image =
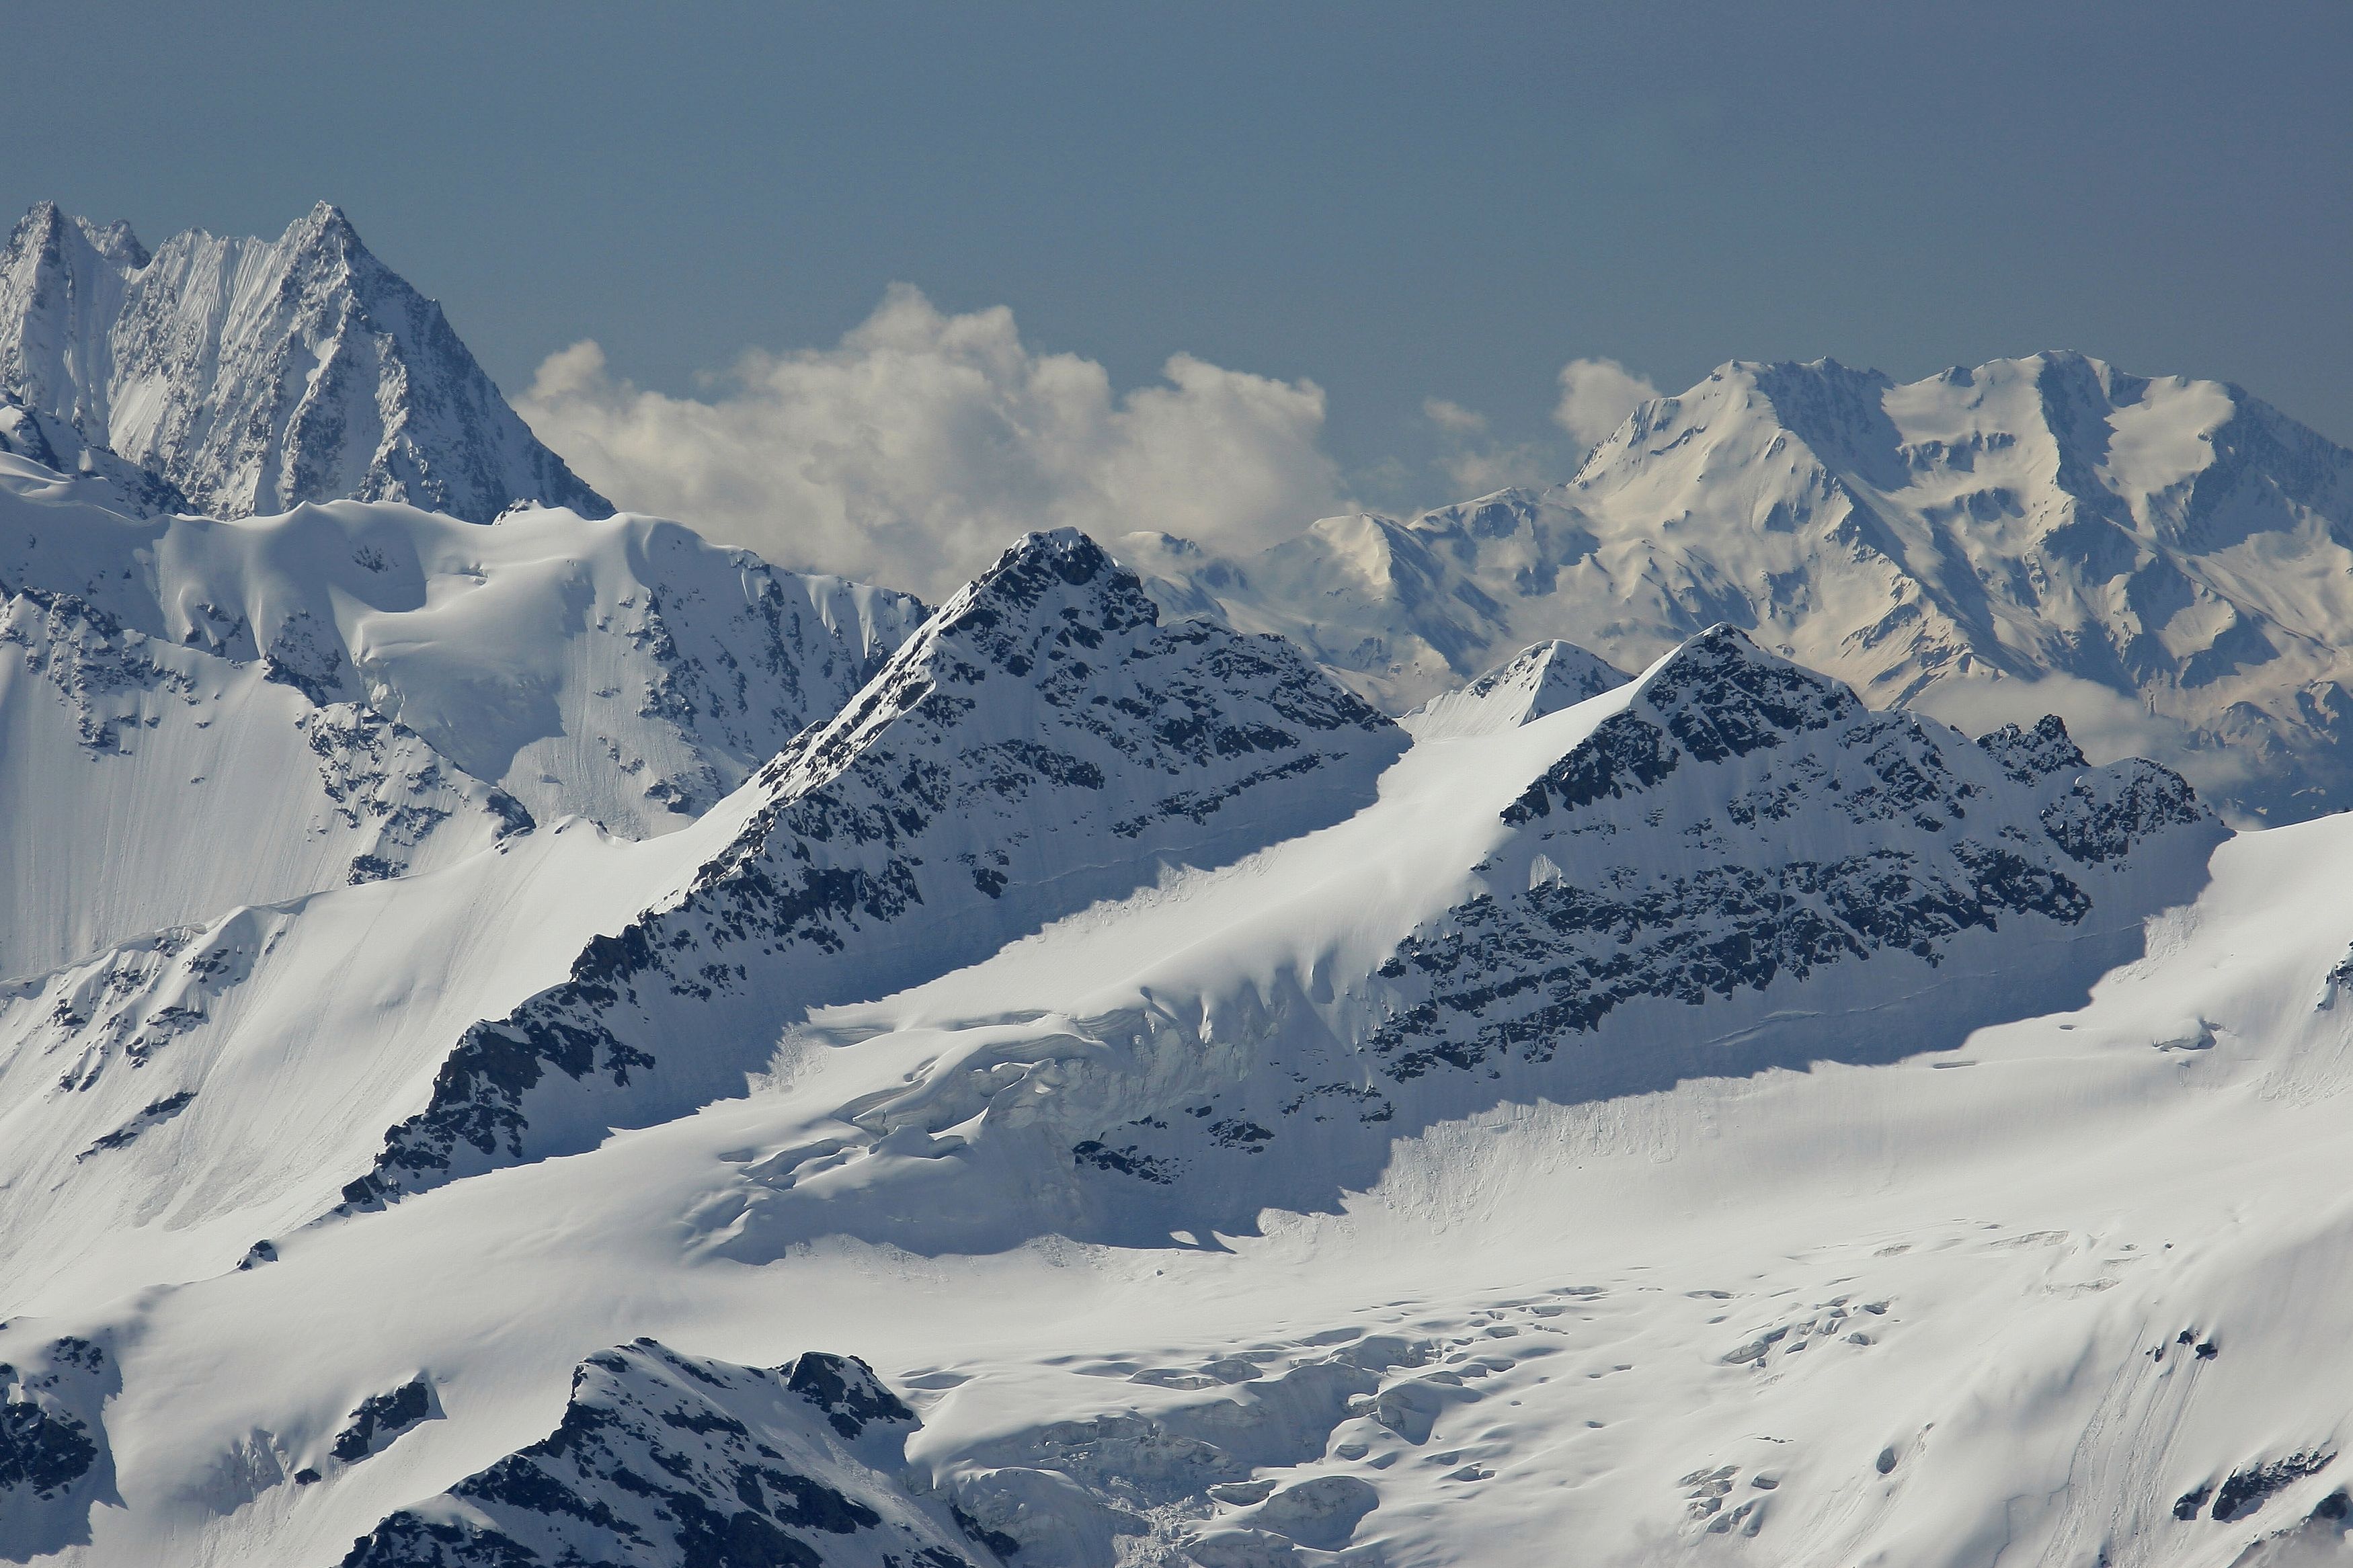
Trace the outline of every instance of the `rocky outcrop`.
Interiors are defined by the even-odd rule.
[[[915,1500],[896,1482],[914,1415],[857,1359],[808,1352],[788,1365],[769,1370],[682,1355],[648,1338],[583,1361],[558,1427],[548,1436],[459,1481],[440,1496],[390,1515],[352,1547],[343,1568],[523,1568],[534,1564],[628,1563],[646,1568],[972,1568],[996,1560],[958,1529],[944,1505]]]

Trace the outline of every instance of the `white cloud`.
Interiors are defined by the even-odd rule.
[[[1483,415],[1446,399],[1431,397],[1424,400],[1422,406],[1424,415],[1440,428],[1451,434],[1465,436],[1481,432],[1486,428],[1487,421]]]
[[[1506,445],[1490,441],[1474,444],[1474,438],[1484,436],[1489,423],[1485,415],[1449,400],[1432,397],[1423,400],[1422,412],[1446,436],[1449,450],[1436,460],[1448,477],[1451,500],[1487,494],[1510,486],[1539,487],[1562,478],[1565,472],[1559,455],[1543,442]]]
[[[1572,464],[1563,464],[1558,454],[1540,443],[1508,446],[1491,446],[1456,450],[1440,459],[1455,499],[1469,499],[1510,487],[1540,488],[1561,479]]]
[[[1570,361],[1559,373],[1560,397],[1553,414],[1554,422],[1588,448],[1609,436],[1638,404],[1661,395],[1650,381],[1629,372],[1620,363],[1605,358],[1582,358]]]
[[[1319,386],[1232,372],[1181,353],[1163,366],[1164,383],[1115,396],[1103,365],[1072,354],[1034,354],[1022,344],[1009,309],[944,316],[916,289],[900,284],[836,349],[745,354],[727,378],[728,391],[707,401],[643,390],[610,374],[599,345],[586,341],[546,359],[519,408],[538,434],[618,505],[681,519],[717,541],[750,547],[786,565],[843,573],[939,595],[962,582],[1023,531],[1069,525],[1105,537],[1154,529],[1239,552],[1261,547],[1347,505],[1336,467],[1320,447],[1325,399]]]

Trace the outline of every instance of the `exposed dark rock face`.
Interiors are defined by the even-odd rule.
[[[1844,687],[1763,651],[1736,628],[1719,627],[1692,641],[1647,676],[1621,710],[1602,719],[1501,813],[1511,837],[1483,864],[1472,896],[1407,936],[1355,998],[1284,1047],[1283,1089],[1222,1085],[1214,1107],[1124,1105],[1124,1123],[1078,1131],[1073,1166],[1130,1180],[1132,1200],[1157,1188],[1182,1203],[1188,1173],[1273,1151],[1326,1123],[1361,1123],[1375,1140],[1502,1094],[1619,1093],[1665,1086],[1689,1072],[1750,1072],[1772,1061],[1766,994],[1797,981],[1831,984],[1817,1006],[1841,1017],[1909,1006],[1968,942],[2005,935],[2019,980],[2080,931],[2137,931],[2139,917],[2183,894],[2224,830],[2178,776],[2141,760],[2089,769],[2057,718],[1973,744],[1954,730],[1900,711],[1873,713]],[[1629,1008],[1663,1004],[1709,1012],[1669,1038],[1610,1047],[1602,1031]],[[1885,1016],[1863,1057],[1884,1060],[1890,1041],[1915,1037]],[[1992,948],[1971,947],[1970,996],[2008,989],[1978,975]],[[2102,947],[2076,963],[2084,983],[2123,955]],[[1833,1057],[1847,1047],[1818,1026],[1805,1048]],[[1680,1042],[1720,1034],[1736,1043],[1717,1052]],[[1508,1077],[1517,1087],[1482,1092],[1472,1086]]]
[[[336,1436],[331,1451],[334,1459],[353,1464],[388,1447],[395,1439],[435,1413],[435,1403],[429,1384],[421,1376],[393,1390],[364,1399],[353,1412],[349,1425]]]
[[[2029,731],[2014,723],[2003,725],[1979,737],[1978,742],[2018,783],[2032,785],[2058,773],[2084,770],[2090,765],[2056,714],[2044,716]]]
[[[1695,638],[1647,681],[1640,697],[1557,762],[1504,815],[1526,840],[1514,869],[1539,845],[1555,868],[1505,880],[1407,942],[1381,973],[1398,984],[1398,1002],[1368,1041],[1388,1078],[1402,1081],[1443,1067],[1469,1070],[1503,1057],[1540,1063],[1633,998],[1662,998],[1695,1005],[1892,951],[1936,964],[1957,936],[2021,919],[2072,927],[2092,910],[2080,867],[2119,861],[2157,833],[2212,822],[2179,778],[2146,762],[2086,772],[2058,721],[2047,719],[2031,740],[1969,749],[1953,732],[1901,713],[1872,714],[1843,687],[1765,654],[1731,627]],[[1611,851],[1628,833],[1650,853]]]
[[[684,1356],[646,1338],[582,1363],[560,1425],[551,1436],[457,1483],[446,1495],[390,1515],[353,1546],[343,1568],[525,1568],[529,1565],[627,1563],[638,1568],[965,1568],[987,1559],[959,1531],[945,1507],[913,1499],[894,1480],[914,1418],[860,1360],[810,1352],[789,1367],[766,1370]]]
[[[120,1372],[103,1345],[70,1335],[44,1343],[27,1342],[25,1330],[0,1324],[0,1560],[22,1561],[90,1541],[89,1516],[93,1502],[116,1502],[112,1460],[101,1413],[106,1398],[121,1390]]]
[[[2278,1459],[2259,1463],[2233,1472],[2221,1486],[2215,1495],[2211,1516],[2220,1521],[2243,1518],[2256,1511],[2266,1499],[2295,1481],[2319,1472],[2333,1461],[2334,1453],[2298,1452]]]
[[[812,1005],[878,994],[982,956],[1052,919],[1151,882],[1164,862],[1215,864],[1343,817],[1373,799],[1377,773],[1403,749],[1403,733],[1280,641],[1190,622],[1165,627],[1135,579],[1083,535],[1032,534],[936,614],[834,721],[809,730],[755,776],[758,805],[681,897],[585,949],[565,983],[468,1032],[440,1070],[428,1109],[392,1130],[375,1173],[346,1189],[350,1203],[370,1204],[487,1167],[584,1146],[614,1123],[674,1114],[740,1087],[782,1029]]]

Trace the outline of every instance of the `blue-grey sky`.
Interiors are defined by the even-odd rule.
[[[2339,440],[2353,441],[2353,6],[2337,0],[2232,7],[2168,4],[1399,5],[1315,4],[733,5],[93,3],[0,6],[13,67],[0,200],[16,211],[46,195],[155,240],[182,226],[273,234],[318,197],[340,203],[381,257],[436,298],[502,386],[520,395],[546,354],[594,337],[613,376],[681,394],[745,350],[832,345],[902,279],[949,313],[1009,305],[1027,346],[1098,360],[1117,389],[1153,382],[1172,353],[1325,390],[1324,441],[1353,494],[1394,504],[1445,498],[1430,397],[1484,413],[1493,444],[1563,442],[1549,420],[1564,361],[1603,355],[1672,391],[1725,359],[1833,356],[1907,377],[2048,346],[2077,347],[2137,371],[2234,379]]]

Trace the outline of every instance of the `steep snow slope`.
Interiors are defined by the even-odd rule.
[[[395,504],[305,506],[276,518],[128,520],[75,501],[73,488],[22,462],[0,474],[0,593],[29,588],[71,595],[144,637],[249,664],[322,706],[354,702],[413,731],[460,769],[507,791],[542,820],[583,814],[631,837],[670,831],[716,802],[807,725],[833,713],[923,618],[923,605],[903,594],[775,569],[746,552],[712,548],[679,525],[631,515],[591,521],[551,509],[521,513],[491,529]]]
[[[630,846],[575,821],[520,837],[441,870],[231,910],[208,921],[131,939],[47,974],[0,987],[0,1190],[10,1194],[5,1251],[16,1299],[109,1295],[151,1282],[200,1277],[234,1264],[254,1242],[305,1223],[336,1203],[339,1186],[365,1167],[386,1122],[427,1098],[439,1058],[472,1021],[562,979],[574,954],[599,931],[617,929],[635,909],[630,863],[668,854],[676,838]]]
[[[2233,385],[2182,379],[2142,379],[2076,354],[2049,353],[1947,373],[1906,386],[1835,363],[1729,363],[1683,395],[1645,404],[1564,484],[1541,492],[1504,491],[1401,522],[1368,515],[1324,520],[1300,538],[1244,562],[1219,561],[1180,542],[1134,535],[1123,552],[1174,601],[1297,638],[1362,689],[1399,710],[1471,676],[1513,647],[1556,636],[1634,666],[1718,619],[1853,686],[1873,706],[1905,703],[2031,718],[2049,705],[2114,722],[2138,709],[2143,737],[2174,725],[2179,762],[2221,799],[2278,821],[2353,803],[2353,704],[2345,689],[2353,619],[2353,456]],[[2077,689],[2005,695],[1965,689],[2055,675],[2106,689],[2125,704]]]
[[[254,663],[225,659],[135,633],[76,596],[27,588],[0,596],[0,977],[35,973],[132,934],[210,918],[230,904],[269,900],[448,864],[533,825],[514,799],[451,766],[412,731],[354,702],[319,706]]]
[[[2057,727],[1973,743],[1933,722],[1867,712],[1844,688],[1786,665],[1725,627],[1688,644],[1630,687],[1511,731],[1416,745],[1365,813],[1219,872],[1061,923],[979,965],[881,1003],[821,1011],[797,1037],[780,1071],[813,1071],[836,1045],[902,1071],[759,1155],[737,1212],[710,1217],[742,1249],[764,1256],[838,1227],[926,1252],[1050,1232],[1131,1244],[1174,1231],[1248,1230],[1261,1206],[1314,1211],[1377,1176],[1396,1137],[1500,1103],[1603,1098],[1660,1089],[1684,1077],[1906,1055],[2027,1006],[2070,997],[2137,948],[2143,917],[2194,889],[2220,829],[2177,778],[2143,762],[2091,771]]]
[[[161,476],[200,511],[234,518],[340,497],[405,501],[485,523],[521,500],[600,516],[613,510],[529,432],[449,327],[440,310],[370,254],[340,210],[322,203],[274,241],[182,233],[150,256],[123,223],[102,228],[43,202],[18,222],[0,257],[0,391],[66,423],[88,440]]]
[[[1214,866],[1349,815],[1373,798],[1375,776],[1405,747],[1404,735],[1282,643],[1190,622],[1166,628],[1135,579],[1086,537],[1067,530],[1025,537],[932,617],[836,719],[805,732],[712,817],[728,835],[681,889],[665,892],[623,931],[584,950],[566,984],[470,1032],[443,1067],[428,1107],[391,1131],[373,1173],[349,1189],[353,1202],[374,1202],[502,1163],[586,1148],[619,1119],[641,1124],[736,1090],[812,1005],[878,995],[979,958],[1052,920],[1187,866]]]

